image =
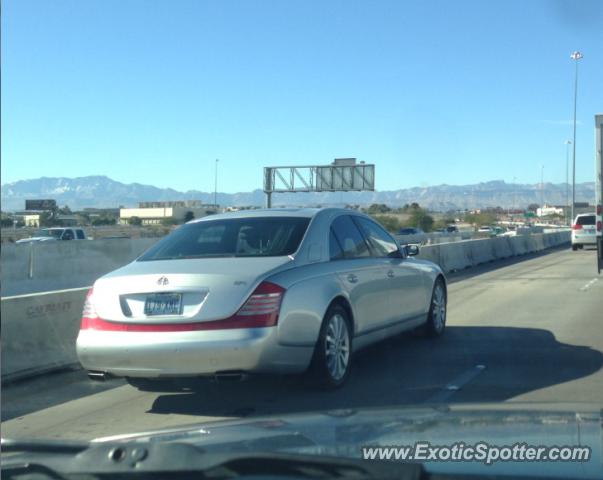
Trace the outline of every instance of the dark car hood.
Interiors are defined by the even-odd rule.
[[[497,446],[511,446],[516,443],[525,443],[531,446],[585,446],[591,449],[591,460],[585,463],[559,462],[498,462],[488,466],[481,463],[455,462],[436,463],[431,461],[425,464],[428,471],[439,472],[539,475],[557,477],[600,478],[603,471],[602,416],[600,405],[573,404],[506,403],[494,405],[466,404],[329,411],[222,421],[144,433],[100,438],[94,441],[179,442],[191,442],[209,452],[293,452],[341,457],[360,458],[362,446],[407,446],[419,441],[448,446],[458,442],[473,445],[482,442]]]

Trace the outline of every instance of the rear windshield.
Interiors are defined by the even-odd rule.
[[[577,224],[580,225],[595,225],[595,215],[588,215],[586,216],[581,216],[577,218]]]
[[[46,237],[52,237],[59,238],[63,235],[63,230],[58,229],[51,229],[53,230],[47,229],[42,229],[42,230],[37,231],[35,236]]]
[[[297,250],[309,223],[310,219],[302,217],[260,217],[258,218],[240,218],[213,220],[187,224],[179,228],[159,242],[140,257],[137,261],[144,261],[212,257],[251,257],[284,256],[292,254]]]
[[[415,232],[415,230],[411,228],[404,228],[399,230],[399,234],[403,235],[414,234]]]

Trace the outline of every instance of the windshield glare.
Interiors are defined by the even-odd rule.
[[[164,260],[190,258],[217,257],[265,257],[290,255],[296,251],[309,223],[310,218],[296,217],[269,217],[265,218],[243,218],[203,221],[184,225],[160,242],[139,258],[140,261]]]

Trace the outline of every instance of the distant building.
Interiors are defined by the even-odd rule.
[[[17,222],[22,222],[25,226],[30,227],[34,227],[38,228],[40,225],[40,214],[33,212],[29,212],[16,212],[13,216],[13,220]]]
[[[180,207],[199,208],[204,207],[208,207],[208,205],[203,205],[202,201],[198,200],[185,200],[181,201],[163,201],[143,202],[139,202],[139,208],[157,208]]]
[[[76,215],[58,215],[55,220],[57,225],[65,227],[76,226],[80,223],[80,218]]]
[[[140,202],[139,208],[121,208],[119,215],[121,224],[129,224],[132,217],[138,217],[143,225],[156,225],[160,224],[166,220],[180,223],[192,214],[194,218],[200,218],[210,214],[216,213],[219,209],[214,205],[204,205],[199,201],[187,201],[165,202]]]
[[[87,207],[82,210],[82,213],[86,214],[92,217],[94,216],[103,215],[118,217],[120,213],[120,208],[93,208]]]
[[[562,207],[554,206],[550,206],[544,205],[543,207],[537,208],[536,214],[538,217],[542,217],[554,215],[563,215],[564,213],[564,208]]]

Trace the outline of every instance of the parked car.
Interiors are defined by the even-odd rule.
[[[54,227],[38,230],[32,237],[19,240],[14,243],[20,244],[36,242],[56,241],[75,240],[86,240],[87,238],[85,232],[82,228],[75,228]]]
[[[423,230],[419,228],[407,227],[403,227],[398,232],[398,241],[402,244],[414,244],[425,245],[428,240],[427,234]]]
[[[82,365],[93,376],[115,375],[127,378],[131,384],[142,389],[161,389],[160,377],[240,375],[252,372],[298,373],[309,369],[322,386],[336,387],[344,383],[350,372],[353,352],[403,331],[420,327],[429,335],[438,336],[445,332],[447,288],[442,270],[434,263],[414,258],[420,249],[417,245],[400,247],[388,232],[366,215],[342,209],[272,209],[228,213],[206,217],[187,223],[161,240],[135,261],[97,280],[87,295],[77,345],[77,354]]]
[[[589,214],[580,214],[575,217],[572,227],[571,240],[572,250],[576,251],[577,250],[584,247],[584,245],[596,245],[596,216],[594,212]]]

